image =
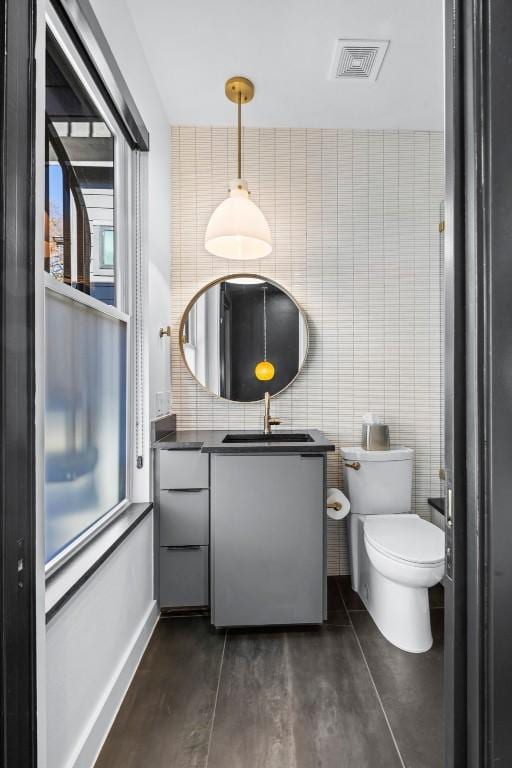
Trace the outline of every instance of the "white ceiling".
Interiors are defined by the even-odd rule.
[[[239,74],[253,79],[256,90],[254,101],[243,109],[244,125],[275,127],[402,129],[443,129],[443,0],[126,0],[131,12],[170,122],[177,125],[233,125],[237,108],[224,97],[224,82],[228,77]],[[355,80],[329,81],[328,75],[337,38],[391,40],[376,83]]]

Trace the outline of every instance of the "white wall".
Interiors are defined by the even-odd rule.
[[[46,652],[46,671],[47,677],[46,708],[48,735],[47,768],[88,768],[92,766],[124,693],[154,627],[157,616],[156,604],[153,599],[153,560],[151,556],[153,532],[152,519],[150,514],[131,534],[85,585],[57,614],[47,627]]]
[[[95,12],[150,135],[150,151],[147,157],[147,189],[143,201],[147,213],[146,220],[145,247],[148,271],[146,325],[147,372],[146,413],[151,418],[157,415],[157,393],[170,393],[169,337],[159,338],[159,328],[170,323],[170,267],[169,262],[170,240],[170,198],[168,121],[125,0],[90,0]],[[148,499],[148,473],[139,470],[134,473],[137,482],[134,492],[135,501]],[[146,439],[145,465],[148,465],[148,439]]]
[[[336,451],[328,455],[328,485],[341,486],[343,479],[340,447],[360,443],[361,416],[374,410],[389,423],[392,442],[415,448],[413,511],[429,518],[428,496],[442,496],[438,472],[443,463],[442,238],[439,232],[440,208],[444,193],[443,134],[429,131],[321,130],[246,128],[244,134],[244,170],[253,197],[267,217],[273,237],[273,253],[259,261],[230,263],[205,252],[204,233],[213,208],[225,197],[227,180],[236,176],[236,131],[224,128],[177,127],[172,129],[172,300],[173,330],[178,328],[181,314],[194,293],[214,278],[236,271],[257,271],[287,287],[306,311],[310,329],[310,347],[306,365],[294,384],[276,398],[271,410],[289,428],[321,428],[336,445]],[[238,429],[262,428],[262,404],[229,403],[213,396],[195,383],[182,361],[176,335],[173,339],[173,403],[181,429],[207,428]],[[329,521],[329,573],[349,573],[346,525]]]
[[[50,623],[45,632],[42,599],[44,588],[44,567],[40,557],[38,569],[39,756],[40,768],[91,768],[156,620],[156,607],[153,597],[153,551],[152,518],[151,514],[123,543]],[[130,16],[123,0],[92,0],[92,5],[150,134],[150,153],[145,156],[147,187],[143,193],[147,216],[144,248],[147,275],[146,322],[145,457],[143,470],[134,470],[133,500],[144,501],[150,498],[150,474],[149,418],[156,414],[156,393],[170,391],[169,341],[158,338],[158,328],[169,323],[170,299],[169,276],[169,162],[168,123]],[[44,21],[41,2],[38,33],[39,77],[37,142],[40,167],[44,160]],[[44,524],[40,470],[38,489],[38,550],[42,551]],[[40,173],[38,179],[38,206],[43,222],[44,174]],[[41,343],[43,330],[42,309],[39,314],[37,333]],[[42,253],[42,226],[36,241],[37,253]],[[38,428],[42,423],[42,405],[39,394]]]

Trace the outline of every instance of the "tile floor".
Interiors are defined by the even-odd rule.
[[[329,577],[328,620],[321,628],[212,631],[207,616],[185,616],[161,619],[97,761],[96,768],[310,768],[442,768],[442,663],[443,629],[442,587],[431,591],[431,610],[434,646],[428,653],[416,655],[399,651],[381,636],[357,595],[351,590],[349,577]]]

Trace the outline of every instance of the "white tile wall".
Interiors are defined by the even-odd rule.
[[[328,484],[343,487],[339,446],[359,443],[361,414],[370,410],[382,415],[390,426],[392,442],[413,447],[416,451],[413,496],[414,511],[429,518],[427,497],[441,495],[437,472],[443,462],[442,351],[442,241],[438,229],[444,182],[443,138],[440,132],[273,129],[245,129],[244,174],[254,198],[267,216],[275,244],[271,256],[257,262],[230,262],[210,256],[203,246],[205,228],[213,208],[226,196],[228,180],[236,176],[235,130],[222,128],[172,127],[172,364],[173,404],[180,428],[260,428],[263,416],[260,404],[239,405],[214,398],[193,381],[180,358],[177,333],[182,310],[196,291],[213,278],[235,271],[256,271],[283,284],[305,308],[310,325],[310,352],[305,368],[293,386],[275,399],[273,410],[289,428],[320,427],[337,446],[336,453],[329,456]],[[345,524],[329,523],[329,573],[349,573]]]

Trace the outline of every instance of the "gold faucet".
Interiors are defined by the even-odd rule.
[[[265,403],[264,422],[264,435],[271,435],[271,427],[277,425],[281,424],[281,420],[270,416],[270,393],[267,391],[264,396]]]

